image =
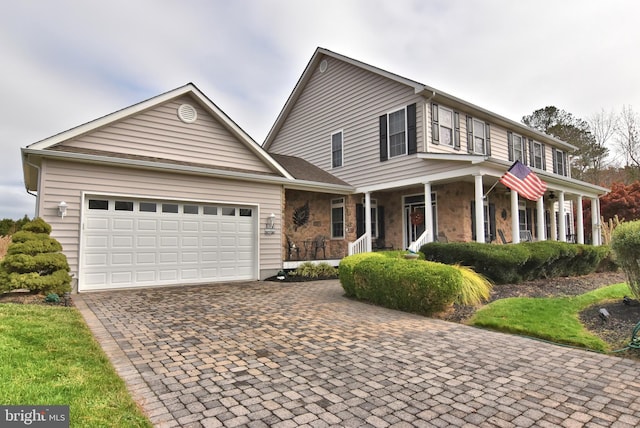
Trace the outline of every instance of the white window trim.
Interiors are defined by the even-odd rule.
[[[344,166],[344,131],[341,129],[331,133],[330,138],[330,149],[331,167],[332,169],[337,168]],[[340,165],[334,167],[333,146],[333,137],[338,134],[342,135],[341,136],[340,146]]]
[[[471,122],[472,128],[471,133],[473,137],[473,154],[479,154],[484,155],[487,151],[487,122],[476,118],[471,116]],[[482,138],[483,142],[483,150],[481,151],[477,149],[475,129],[474,122],[480,122],[483,126],[483,134]],[[467,135],[469,135],[469,130],[467,130]]]
[[[533,148],[532,146],[532,151],[533,157],[530,161],[530,166],[542,170],[544,166],[544,160],[543,143],[533,140],[532,139]],[[535,160],[536,162],[536,147],[540,147],[540,157],[539,155],[540,162],[540,166],[537,166]]]
[[[331,200],[331,239],[345,239],[345,226],[346,228],[345,219],[345,198],[337,198]],[[334,236],[334,218],[333,209],[335,208],[342,208],[342,217],[341,221],[343,225],[343,236]]]
[[[389,159],[407,155],[408,151],[408,123],[407,110],[406,106],[388,112],[386,115],[387,123],[387,153]],[[391,132],[390,121],[389,119],[391,114],[399,112],[399,111],[403,111],[404,115],[404,152],[396,155],[391,155]]]
[[[438,104],[438,120],[439,134],[440,138],[439,141],[442,146],[451,147],[453,148],[455,145],[455,133],[456,129],[455,116],[455,111],[447,107]],[[443,111],[448,113],[451,117],[451,129],[443,125],[441,120]],[[450,136],[451,134],[450,144],[446,144],[442,142],[443,128],[451,131]]]
[[[524,165],[524,161],[526,157],[526,143],[525,145],[526,139],[522,135],[514,133],[512,133],[512,143],[513,157],[514,161],[516,160],[520,160]],[[521,156],[519,157],[516,156],[516,145],[515,138],[520,138],[520,144]],[[485,129],[485,135],[486,133],[486,127]],[[486,135],[485,137],[485,142],[486,140]]]

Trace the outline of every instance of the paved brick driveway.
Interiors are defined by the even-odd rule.
[[[244,283],[80,294],[74,300],[136,399],[156,426],[214,427],[221,426],[325,427],[496,426],[635,427],[640,425],[640,363],[486,331],[381,308],[345,299],[338,281],[310,283]]]

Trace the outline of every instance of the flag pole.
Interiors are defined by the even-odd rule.
[[[483,196],[483,200],[484,198],[485,200],[488,195],[496,186],[500,181],[499,178],[491,187]]]

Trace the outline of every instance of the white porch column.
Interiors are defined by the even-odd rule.
[[[591,198],[591,211],[592,233],[592,245],[601,245],[602,243],[600,225],[600,207],[598,198]]]
[[[370,192],[365,192],[365,213],[364,217],[365,223],[365,233],[367,237],[366,240],[366,252],[372,252],[372,241],[371,218],[371,196]]]
[[[425,226],[425,230],[429,232],[428,242],[434,242],[436,233],[433,229],[432,201],[431,196],[431,183],[424,183],[424,191],[425,207],[424,218]]]
[[[576,228],[577,244],[584,244],[583,214],[582,199],[582,195],[578,195],[576,203],[577,207],[576,208]]]
[[[511,207],[511,221],[512,243],[520,243],[519,222],[519,214],[518,195],[517,191],[512,190],[510,195]]]
[[[483,243],[485,242],[484,215],[483,188],[483,176],[479,174],[474,176],[475,182],[475,226],[476,242]]]
[[[566,242],[566,224],[565,211],[564,213],[565,207],[565,192],[560,190],[559,194],[558,205],[559,203],[558,212],[558,240],[562,242]]]
[[[549,239],[552,240],[556,241],[558,239],[557,236],[557,225],[555,209],[555,202],[552,202],[549,207],[550,215],[550,234]]]
[[[544,210],[544,200],[542,195],[536,202],[537,216],[538,221],[537,224],[536,237],[538,241],[543,241],[547,239],[546,234],[546,230]]]

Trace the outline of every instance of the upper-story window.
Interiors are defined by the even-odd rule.
[[[435,144],[440,144],[450,146],[459,149],[460,147],[460,116],[458,112],[436,104],[432,104],[432,142]]]
[[[411,155],[417,153],[417,128],[416,123],[417,119],[416,110],[416,105],[415,103],[379,117],[380,157],[380,161],[385,161],[391,158],[403,155]]]
[[[331,142],[332,164],[332,168],[336,168],[343,165],[343,135],[342,130],[331,135]]]
[[[546,169],[545,160],[545,152],[544,145],[538,141],[529,140],[530,146],[530,162],[532,167],[544,170]]]
[[[526,144],[526,140],[521,136],[508,131],[507,136],[509,155],[509,160],[514,161],[518,160],[526,165],[526,152],[525,148]]]
[[[403,109],[393,112],[388,115],[388,129],[389,133],[388,140],[388,148],[389,158],[406,154],[407,147],[406,142],[406,111],[403,107]]]
[[[553,149],[553,161],[554,173],[565,176],[568,176],[568,158],[567,153],[557,149]]]
[[[469,153],[488,155],[490,155],[490,125],[487,123],[471,117],[467,115],[467,148]]]

